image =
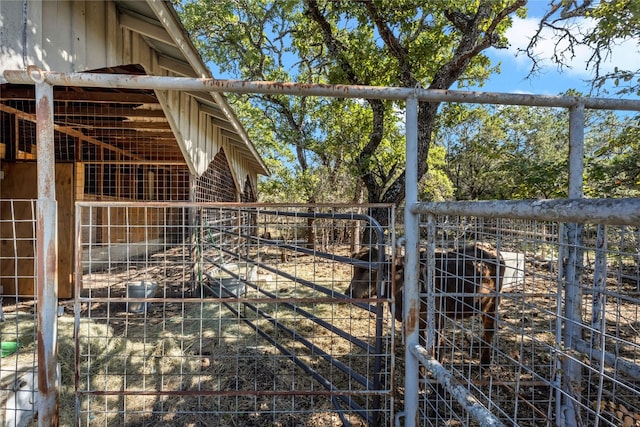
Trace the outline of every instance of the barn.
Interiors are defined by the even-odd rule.
[[[4,72],[0,96],[0,141],[2,145],[0,259],[5,312],[0,323],[0,424],[30,426],[37,411],[39,425],[158,425],[359,427],[401,425],[640,426],[640,344],[638,332],[640,275],[640,199],[590,199],[583,197],[585,109],[640,111],[639,101],[560,96],[439,91],[417,88],[315,85],[213,80],[182,30],[171,4],[162,0],[43,2],[24,1],[0,3],[0,63]],[[567,199],[452,202],[418,201],[416,156],[407,156],[404,222],[396,220],[396,205],[270,205],[254,203],[257,176],[269,173],[220,93],[225,92],[394,99],[405,103],[406,153],[417,152],[418,106],[424,100],[567,108],[570,151]],[[484,294],[500,306],[484,309],[465,299],[479,296],[488,279],[494,283]],[[365,269],[362,296],[350,291],[355,266]],[[356,259],[351,243],[357,233],[367,255]],[[42,170],[55,171],[55,203],[51,203],[52,178],[41,180]],[[383,210],[390,221],[382,226],[371,214]],[[388,288],[394,270],[404,278]],[[47,252],[54,237],[58,240],[53,258]],[[435,285],[447,275],[447,290]]]
[[[61,298],[73,298],[73,269],[75,253],[75,201],[135,202],[139,201],[246,202],[256,201],[257,177],[268,174],[268,170],[224,96],[215,93],[162,90],[135,90],[56,87],[54,92],[55,185],[58,208],[58,291]],[[169,1],[11,1],[0,4],[0,75],[5,70],[24,70],[29,66],[62,72],[114,73],[135,76],[140,75],[211,78],[210,72],[192,44]],[[33,204],[19,201],[37,198],[38,147],[36,140],[36,99],[33,85],[9,84],[0,77],[0,199],[6,200],[1,204],[0,227],[2,261],[0,282],[6,295],[34,296],[34,249]],[[106,220],[104,210],[93,211],[92,241],[116,247],[145,239],[147,249],[172,237],[157,231],[178,220],[169,216],[157,218],[140,209],[126,213],[135,217],[134,222],[158,225],[145,228],[144,236],[117,227],[100,227]],[[124,211],[109,212],[111,226],[124,220]]]

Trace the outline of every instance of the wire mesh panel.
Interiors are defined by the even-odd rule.
[[[35,284],[35,260],[36,200],[25,200],[5,199],[0,201],[0,352],[0,419],[5,426],[27,425],[33,418],[37,410],[37,348],[36,307],[33,292]]]
[[[433,355],[452,375],[452,381],[470,391],[473,399],[483,405],[505,425],[532,426],[549,425],[640,425],[640,403],[639,372],[640,342],[638,336],[639,270],[638,227],[586,225],[579,249],[578,289],[581,338],[567,350],[565,331],[567,323],[572,322],[565,314],[568,265],[566,227],[562,223],[463,216],[435,216],[434,236],[429,237],[429,222],[426,214],[421,221],[423,284],[431,278],[434,309],[433,316],[428,316],[428,292],[422,294],[421,316],[422,344],[426,346],[430,330],[433,335]],[[421,372],[420,417],[426,425],[481,425],[482,421],[473,418],[460,405],[458,400],[428,374]],[[577,381],[566,379],[564,367],[567,360],[576,362],[580,374]],[[566,402],[576,413],[575,419],[564,419]]]
[[[383,317],[384,296],[355,300],[344,294],[351,279],[353,260],[350,255],[356,233],[369,241],[392,240],[392,229],[379,227],[366,216],[367,208],[307,206],[298,207],[198,204],[120,204],[78,203],[77,208],[79,247],[76,310],[76,406],[79,425],[148,425],[163,423],[216,426],[251,425],[389,425],[392,421],[393,324]]]

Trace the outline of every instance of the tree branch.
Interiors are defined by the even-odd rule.
[[[381,37],[392,56],[396,58],[398,62],[400,70],[399,77],[403,84],[408,87],[412,87],[416,85],[417,81],[413,76],[411,70],[411,61],[410,61],[407,48],[401,44],[400,40],[395,36],[389,27],[387,21],[384,19],[375,3],[372,1],[364,3],[366,7],[368,14],[375,24]]]

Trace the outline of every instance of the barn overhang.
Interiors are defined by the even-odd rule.
[[[15,30],[27,36],[24,45],[13,48],[9,39],[0,40],[5,46],[0,52],[0,69],[24,69],[31,64],[46,71],[115,73],[135,75],[142,74],[163,76],[212,77],[191,42],[170,2],[161,0],[135,1],[117,0],[91,3],[91,8],[84,2],[26,2],[26,20],[22,31],[16,26]],[[99,144],[109,144],[129,132],[140,145],[129,159],[138,162],[183,162],[194,176],[201,176],[219,151],[224,148],[239,189],[249,175],[255,189],[257,176],[270,173],[224,96],[218,93],[139,90],[126,91],[110,88],[74,88],[56,87],[54,94],[58,117],[57,130]],[[32,86],[10,85],[0,80],[0,107],[5,112],[18,114],[21,119],[36,120],[31,107],[21,108],[16,104],[20,100],[24,106],[27,98],[34,100]],[[11,13],[24,13],[4,1],[1,9],[3,20],[10,21]],[[89,117],[89,111],[110,102],[111,109],[101,108],[100,117]],[[44,16],[54,17],[58,24],[54,27]]]
[[[232,124],[225,120],[224,112],[211,101],[208,93],[190,93],[174,91],[126,90],[107,87],[96,88],[68,87],[56,86],[54,90],[55,112],[55,129],[57,133],[118,152],[121,160],[134,164],[186,164],[194,176],[201,176],[219,151],[224,149],[235,177],[241,187],[248,171],[263,170],[262,166],[234,130]],[[5,84],[0,87],[0,110],[22,120],[36,124],[34,86]],[[145,74],[141,66],[116,67],[93,71],[100,73],[114,73],[131,75]],[[12,153],[9,157],[19,159],[22,154]],[[81,158],[73,155],[69,160]],[[60,145],[65,143],[59,138]]]
[[[158,91],[158,97],[176,134],[179,143],[191,170],[194,175],[201,176],[220,149],[224,147],[228,157],[232,159],[232,170],[237,179],[247,174],[242,170],[251,156],[258,161],[251,165],[258,174],[269,175],[268,170],[224,96],[217,92],[182,93],[177,97],[165,92]],[[213,78],[213,77],[190,40],[170,2],[163,0],[147,0],[146,5],[154,15],[160,27],[148,23],[149,13],[144,11],[140,3],[126,2],[128,6],[135,6],[136,10],[126,9],[124,22],[130,30],[138,33],[147,38],[154,48],[163,53],[160,66],[173,75],[188,77]],[[213,125],[212,140],[202,140],[203,133],[198,130],[203,129],[207,133]]]

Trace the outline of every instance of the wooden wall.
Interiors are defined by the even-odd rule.
[[[35,213],[27,202],[13,204],[18,208],[11,213],[11,205],[6,201],[0,204],[0,234],[1,238],[0,255],[0,281],[5,295],[33,296],[35,289],[34,277],[35,239],[34,233],[35,229],[33,220]],[[73,298],[73,281],[75,233],[74,194],[74,165],[69,163],[57,163],[56,168],[56,197],[58,204],[58,292],[60,298]],[[0,183],[0,194],[3,200],[12,199],[37,199],[37,166],[35,162],[21,162],[17,163],[3,162],[1,166],[4,176]],[[16,222],[9,222],[13,217]],[[15,277],[17,278],[17,290]]]

